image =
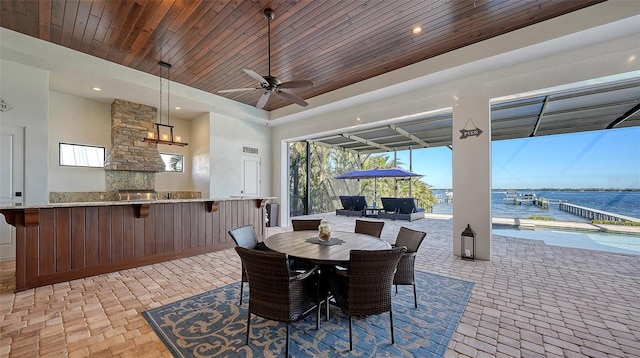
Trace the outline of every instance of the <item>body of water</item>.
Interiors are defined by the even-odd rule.
[[[555,200],[561,200],[568,203],[636,218],[640,218],[640,191],[570,191],[518,190],[518,193],[532,193],[539,197]],[[505,204],[505,191],[492,191],[492,216],[506,218],[527,218],[531,216],[548,216],[553,217],[558,221],[586,222],[590,220],[559,210],[559,204],[550,204],[549,209],[543,209],[534,205],[519,205]],[[432,212],[440,214],[453,214],[453,204],[442,203],[435,206]],[[433,190],[436,195],[445,196],[446,190]]]

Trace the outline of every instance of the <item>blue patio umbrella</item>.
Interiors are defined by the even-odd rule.
[[[336,179],[374,179],[374,203],[377,199],[377,178],[385,178],[408,179],[414,177],[422,177],[423,175],[419,174],[400,168],[386,168],[380,169],[357,170],[336,176]]]

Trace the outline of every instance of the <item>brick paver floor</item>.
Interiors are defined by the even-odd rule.
[[[426,231],[428,235],[418,254],[417,269],[474,282],[475,286],[468,305],[447,350],[447,356],[494,357],[640,357],[640,256],[549,246],[540,241],[493,236],[492,261],[464,261],[452,255],[452,219],[435,216],[413,222],[385,220],[382,238],[393,243],[400,225]],[[13,293],[15,269],[15,262],[0,262],[0,357],[167,357],[171,356],[140,313],[146,309],[159,306],[237,281],[240,277],[240,261],[234,250],[226,250]],[[353,231],[354,219],[324,214],[315,216],[329,219],[334,230]],[[269,234],[291,228],[267,228]]]

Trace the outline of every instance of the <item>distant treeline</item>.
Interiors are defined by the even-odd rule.
[[[628,188],[624,189],[610,188],[539,188],[533,189],[529,188],[525,189],[505,189],[497,188],[491,190],[498,191],[509,191],[507,190],[516,191],[598,191],[596,192],[607,191],[616,192],[623,191],[640,192],[640,188]]]

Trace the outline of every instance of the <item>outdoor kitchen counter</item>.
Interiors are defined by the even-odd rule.
[[[166,203],[197,202],[215,202],[241,200],[260,200],[261,203],[271,199],[276,199],[276,197],[227,197],[223,198],[201,198],[179,199],[168,199],[146,200],[116,201],[75,202],[51,203],[29,203],[18,205],[0,205],[0,210],[15,209],[47,208],[66,207],[89,206],[103,206],[122,205],[143,204]]]
[[[265,225],[265,204],[271,197],[232,197],[227,198],[170,199],[162,200],[81,202],[69,203],[41,204],[33,203],[17,206],[0,206],[0,210],[9,224],[16,228],[16,291],[150,264],[229,248],[235,245],[227,231],[239,226],[253,225],[260,240],[264,239]]]

